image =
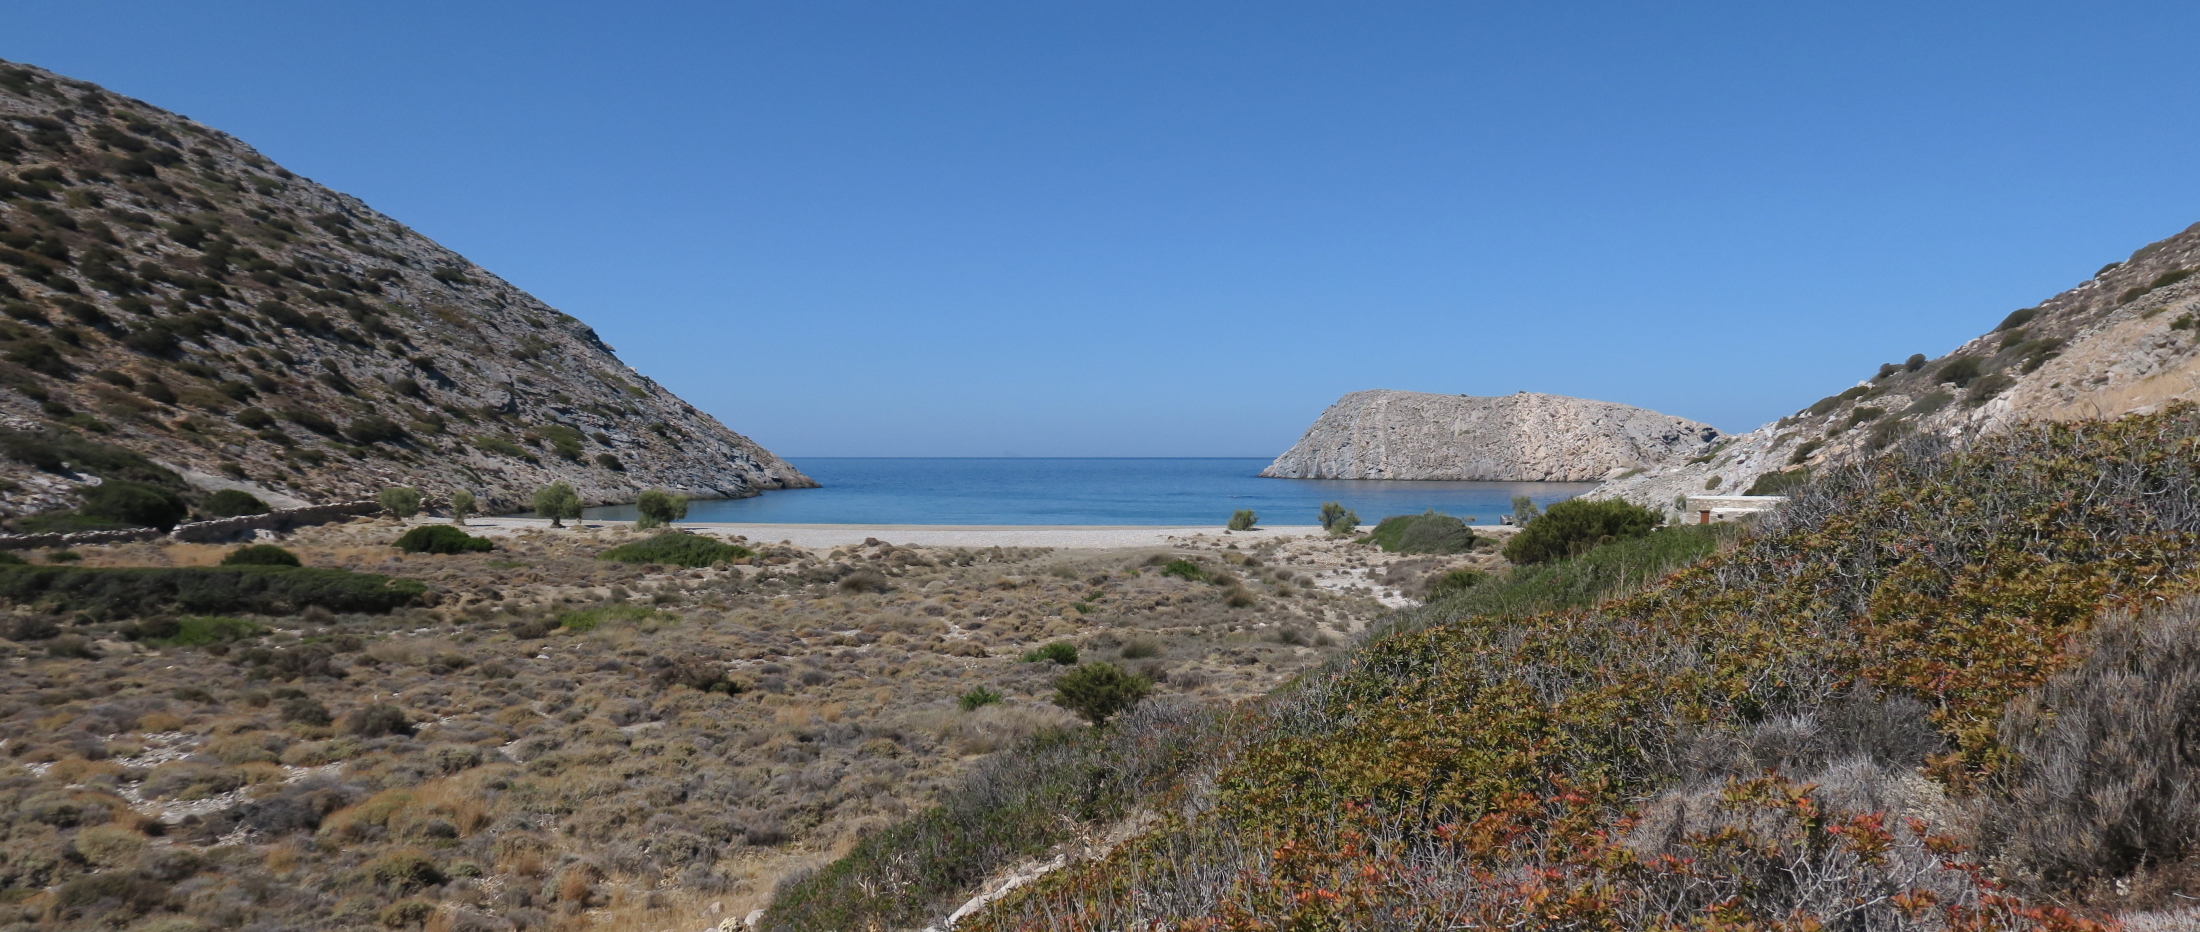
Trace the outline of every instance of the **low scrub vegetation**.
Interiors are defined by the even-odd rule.
[[[956,928],[1670,928],[2093,929],[2102,926],[2048,902],[2094,909],[2170,903],[2191,885],[2192,786],[2200,765],[2167,749],[2193,726],[2189,695],[2200,647],[2187,594],[2200,592],[2200,410],[2182,406],[2156,416],[2022,428],[1955,452],[1915,438],[1869,467],[1814,478],[1744,536],[1719,526],[1612,535],[1408,613],[1351,654],[1285,688],[1220,737],[1212,722],[1120,719],[1090,736],[1140,747],[1200,746],[1202,760],[1155,773],[1145,796],[1157,815],[1126,842],[1013,890]],[[768,929],[924,924],[1005,860],[937,843],[965,831],[918,821],[879,835],[790,894]],[[968,791],[936,811],[964,828],[1011,817],[1006,796]],[[896,873],[953,849],[962,854],[963,886]],[[1107,824],[1060,800],[1048,816],[1089,826]],[[886,906],[853,890],[924,890]],[[812,920],[830,890],[838,926]]]
[[[262,565],[209,568],[123,568],[67,566],[0,566],[0,601],[58,612],[83,612],[94,617],[134,616],[168,612],[283,614],[312,607],[343,612],[384,612],[419,601],[426,588],[418,582],[328,568],[298,568]]]
[[[738,544],[731,544],[706,536],[681,532],[664,532],[642,540],[609,549],[600,554],[600,559],[633,564],[657,564],[694,567],[706,567],[718,563],[744,559],[754,555],[754,551]]]
[[[1658,512],[1620,499],[1589,500],[1575,499],[1553,504],[1508,541],[1504,548],[1505,558],[1517,564],[1535,564],[1576,555],[1615,540],[1646,535],[1661,525],[1662,517]]]
[[[1458,554],[1472,550],[1475,540],[1472,530],[1463,519],[1430,510],[1423,514],[1385,517],[1370,533],[1369,539],[1385,551],[1420,554]]]
[[[408,553],[450,554],[488,552],[495,549],[494,542],[486,538],[472,536],[451,525],[435,524],[411,528],[393,543],[399,550]]]
[[[274,544],[256,544],[242,547],[225,554],[221,561],[221,566],[277,566],[296,567],[301,565],[299,558],[289,550]]]

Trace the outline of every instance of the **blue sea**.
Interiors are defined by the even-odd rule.
[[[817,489],[772,491],[748,499],[692,501],[687,520],[701,522],[820,524],[1221,526],[1236,509],[1253,509],[1265,525],[1314,525],[1322,502],[1338,500],[1371,524],[1384,516],[1436,510],[1490,524],[1511,511],[1511,498],[1525,494],[1542,506],[1594,489],[1594,483],[1267,479],[1257,475],[1270,461],[1265,458],[792,458],[788,461],[823,485]],[[587,510],[588,519],[631,519],[633,506],[606,506]]]

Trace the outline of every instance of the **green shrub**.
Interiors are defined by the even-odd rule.
[[[1965,406],[1976,407],[1985,404],[2015,384],[2015,379],[2007,374],[1997,372],[1977,379],[1970,384],[1964,400]]]
[[[1759,476],[1744,494],[1750,495],[1785,495],[1806,482],[1810,474],[1808,467],[1797,467],[1789,469],[1766,473]]]
[[[1512,507],[1512,515],[1516,526],[1525,527],[1541,515],[1541,511],[1531,497],[1523,496],[1514,496],[1511,501]]]
[[[1486,574],[1474,569],[1457,569],[1449,572],[1439,577],[1430,584],[1427,601],[1433,601],[1457,593],[1471,589],[1483,583],[1487,578]]]
[[[340,432],[336,424],[324,416],[310,410],[299,408],[283,408],[280,413],[282,418],[315,433],[327,436],[335,436]]]
[[[2039,312],[2039,308],[2025,308],[2011,312],[1992,332],[2002,332],[2012,330],[2025,325],[2035,318]]]
[[[1967,386],[1982,374],[1982,367],[1980,361],[1973,357],[1957,357],[1944,363],[1936,370],[1934,377],[1938,382],[1955,384],[1959,387]]]
[[[377,921],[386,928],[395,929],[423,926],[438,913],[439,907],[435,902],[425,899],[409,898],[390,903],[377,913]]]
[[[235,415],[235,419],[239,425],[251,430],[263,430],[274,426],[276,422],[274,417],[264,410],[257,407],[248,407],[241,410]]]
[[[1197,582],[1204,581],[1208,578],[1207,572],[1197,564],[1189,560],[1180,558],[1170,560],[1161,568],[1161,575]]]
[[[168,489],[145,483],[115,480],[82,491],[83,504],[79,511],[86,517],[140,527],[151,527],[168,530],[189,515],[189,508],[180,495]]]
[[[984,706],[996,704],[1003,701],[1003,695],[998,692],[981,685],[973,688],[961,695],[958,699],[958,704],[963,711],[973,711]]]
[[[215,518],[265,514],[270,511],[269,506],[263,501],[247,492],[233,489],[224,489],[215,492],[202,501],[199,507],[200,514]]]
[[[96,617],[131,617],[169,610],[207,614],[290,614],[313,605],[336,612],[384,612],[416,602],[427,589],[420,582],[336,569],[245,566],[205,568],[0,566],[0,599],[13,604],[49,606],[55,612],[84,611]]]
[[[451,525],[435,524],[412,528],[398,538],[393,544],[405,553],[456,554],[493,551],[496,547],[490,539],[471,536]]]
[[[1078,658],[1078,652],[1075,646],[1067,642],[1053,642],[1031,650],[1023,655],[1021,660],[1028,663],[1041,662],[1050,662],[1064,666],[1076,665]]]
[[[618,457],[611,453],[605,452],[597,455],[594,460],[600,467],[613,472],[625,472],[625,467]]]
[[[534,463],[539,461],[536,457],[523,448],[512,442],[503,438],[488,436],[477,436],[472,441],[477,448],[490,453]]]
[[[53,344],[42,341],[30,341],[17,344],[6,351],[4,359],[35,372],[58,378],[68,377],[74,370]]]
[[[1095,662],[1080,665],[1056,680],[1053,703],[1077,714],[1095,725],[1103,724],[1110,718],[1142,701],[1151,691],[1153,683],[1145,677],[1129,673],[1111,663]]]
[[[1463,553],[1471,549],[1475,540],[1472,529],[1460,518],[1439,513],[1433,510],[1421,514],[1393,516],[1383,519],[1370,534],[1370,540],[1387,552],[1443,554]]]
[[[376,704],[360,708],[345,717],[342,728],[346,733],[363,737],[378,737],[390,735],[412,735],[416,726],[403,711],[392,705]]]
[[[256,544],[242,547],[232,551],[224,556],[221,562],[222,566],[281,566],[296,567],[301,565],[300,561],[293,553],[282,547],[271,544]]]
[[[563,527],[562,521],[568,519],[579,519],[582,513],[582,502],[574,490],[568,483],[556,482],[537,491],[533,499],[534,510],[539,517],[551,518],[551,528]]]
[[[1258,520],[1255,512],[1251,510],[1240,509],[1233,513],[1226,525],[1229,530],[1236,531],[1249,530],[1253,528]]]
[[[377,501],[385,513],[400,520],[412,517],[419,512],[422,501],[422,494],[416,489],[405,487],[393,487],[385,489],[377,495]]]
[[[1120,655],[1123,659],[1142,659],[1160,656],[1161,650],[1159,643],[1149,638],[1137,637],[1126,642],[1121,646]]]
[[[246,619],[222,616],[189,616],[181,618],[156,617],[139,624],[134,632],[145,642],[161,646],[202,646],[219,643],[229,643],[263,635],[267,630],[264,626]]]
[[[857,570],[843,577],[838,581],[837,588],[846,593],[865,593],[882,594],[891,590],[891,585],[887,577],[876,570],[866,568]]]
[[[638,516],[635,527],[639,529],[649,529],[664,526],[685,518],[688,510],[687,497],[657,489],[641,492],[636,501]]]
[[[559,458],[569,461],[580,461],[583,455],[582,435],[578,430],[564,425],[545,425],[530,431],[530,436],[548,441]]]
[[[46,561],[51,564],[65,564],[76,563],[82,561],[82,556],[79,552],[69,549],[57,549],[49,552],[46,556]]]
[[[657,564],[693,567],[706,567],[719,562],[744,558],[754,555],[749,548],[720,541],[710,537],[685,532],[672,531],[657,534],[643,540],[614,547],[599,554],[598,559],[633,564]]]
[[[1512,537],[1503,550],[1506,558],[1515,564],[1534,564],[1576,555],[1613,540],[1647,535],[1663,523],[1659,512],[1619,499],[1592,500],[1574,499],[1553,504],[1541,517]]]
[[[472,515],[477,507],[476,497],[470,491],[459,490],[451,493],[449,501],[454,525],[465,526],[466,518]]]

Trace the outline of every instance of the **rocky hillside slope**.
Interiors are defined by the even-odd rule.
[[[1727,438],[1708,458],[1668,464],[1609,484],[1591,494],[1672,508],[1681,495],[1777,491],[1808,474],[1856,462],[1914,434],[1938,435],[1960,446],[2027,420],[2069,420],[2151,412],[2174,400],[2200,400],[2200,280],[2200,224],[2101,269],[2093,278],[2038,305],[2012,312],[1996,328],[1935,360],[1920,355],[1880,366],[1877,373],[1792,415],[1748,433]]]
[[[700,497],[731,497],[815,484],[786,463],[622,363],[592,329],[354,199],[292,174],[233,137],[144,103],[35,68],[0,62],[0,408],[10,458],[0,463],[0,510],[12,515],[69,507],[86,476],[50,451],[115,446],[169,466],[201,490],[240,485],[273,501],[352,499],[394,484],[416,485],[434,497],[466,488],[495,508],[517,508],[542,483],[567,480],[590,502],[628,501],[640,490],[660,486]]]
[[[1528,392],[1490,398],[1371,389],[1346,395],[1324,412],[1299,441],[1260,474],[1280,478],[1537,481],[1596,481],[1699,454],[1721,437],[1717,429],[1695,422],[1625,405]]]

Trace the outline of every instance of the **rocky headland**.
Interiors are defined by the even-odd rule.
[[[1381,390],[1349,393],[1325,411],[1295,444],[1260,474],[1277,478],[1526,481],[1598,481],[1697,455],[1721,439],[1719,431],[1705,424],[1620,404],[1529,392],[1490,397]]]

